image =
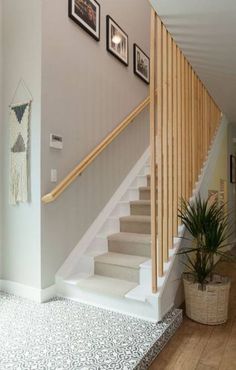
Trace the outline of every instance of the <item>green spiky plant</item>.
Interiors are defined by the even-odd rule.
[[[225,251],[225,247],[229,246],[228,240],[231,235],[230,228],[228,223],[229,215],[226,211],[226,203],[220,206],[215,202],[211,202],[210,199],[204,200],[199,196],[195,201],[191,203],[182,199],[178,214],[178,216],[192,237],[191,244],[188,248],[183,249],[178,253],[186,255],[187,263],[184,262],[188,270],[188,273],[192,275],[194,281],[200,283],[202,286],[208,282],[211,281],[217,264],[221,258],[232,261],[236,258]],[[217,260],[216,257],[220,257]]]

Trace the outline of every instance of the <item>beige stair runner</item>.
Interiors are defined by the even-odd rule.
[[[130,202],[130,216],[120,217],[120,232],[109,236],[108,239],[108,253],[95,257],[94,276],[95,278],[99,276],[100,281],[104,277],[108,277],[108,286],[111,282],[109,279],[117,280],[118,286],[122,285],[122,281],[126,281],[133,284],[139,284],[139,273],[140,265],[150,258],[151,249],[150,247],[151,241],[150,234],[151,230],[150,201],[150,186],[139,187],[139,200],[133,201]],[[147,185],[150,185],[150,175],[147,175]]]

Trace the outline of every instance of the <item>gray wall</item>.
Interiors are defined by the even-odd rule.
[[[1,158],[1,163],[3,166],[3,177],[4,181],[3,186],[4,195],[2,213],[4,215],[3,222],[2,272],[1,277],[7,280],[16,281],[20,283],[35,287],[40,287],[40,131],[41,109],[41,1],[37,0],[3,0],[3,94],[3,131],[2,135],[4,139],[3,148],[3,161]],[[21,78],[23,78],[31,91],[33,98],[31,126],[31,161],[32,199],[30,203],[17,206],[10,206],[8,202],[9,153],[9,130],[8,126],[9,118],[9,106],[18,83]],[[20,88],[14,102],[24,102],[28,97],[24,89]]]
[[[66,16],[68,0],[44,0],[42,4],[42,46],[42,195],[53,189],[53,185],[50,181],[50,168],[57,168],[59,181],[140,102],[148,95],[148,86],[133,74],[133,43],[135,42],[149,55],[150,3],[146,0],[101,0],[101,39],[98,43]],[[115,141],[55,203],[42,206],[42,287],[46,287],[53,283],[55,274],[57,270],[99,213],[132,167],[148,145],[148,112],[146,112]],[[105,17],[108,13],[129,34],[129,53],[130,59],[129,68],[123,65],[106,51]],[[51,132],[61,134],[64,140],[64,148],[61,152],[49,149],[49,136]]]

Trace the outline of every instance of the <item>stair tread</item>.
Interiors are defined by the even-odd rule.
[[[77,284],[76,284],[79,288],[94,291],[99,294],[107,295],[120,296],[124,297],[127,293],[128,292],[135,288],[139,284],[125,280],[118,279],[99,275],[94,275],[86,279],[82,279],[78,280]]]
[[[108,264],[125,267],[135,268],[139,268],[140,264],[141,264],[148,260],[150,258],[134,255],[123,254],[121,253],[109,252],[102,255],[95,257],[95,262],[105,263]]]
[[[108,236],[108,240],[122,241],[127,242],[141,243],[150,244],[151,242],[151,238],[150,234],[141,234],[135,233],[122,232],[114,234]]]
[[[130,201],[130,204],[133,205],[150,205],[151,203],[151,201],[149,200],[137,200],[133,201]]]
[[[147,223],[151,222],[151,216],[141,215],[130,215],[128,216],[124,216],[120,218],[121,221],[132,222],[147,222]]]
[[[151,175],[149,174],[146,175],[147,178],[151,178]],[[157,173],[156,176],[157,178]]]
[[[138,190],[145,191],[150,191],[151,188],[147,186],[142,186],[138,188],[140,189]]]

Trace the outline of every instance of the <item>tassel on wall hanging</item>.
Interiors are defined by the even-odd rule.
[[[9,200],[10,204],[15,205],[18,203],[29,202],[29,137],[30,121],[31,105],[32,99],[23,103],[13,104],[13,102],[10,106],[10,168],[9,191]],[[21,80],[18,85],[16,91],[20,85],[24,82]],[[15,92],[14,98],[16,94]]]

